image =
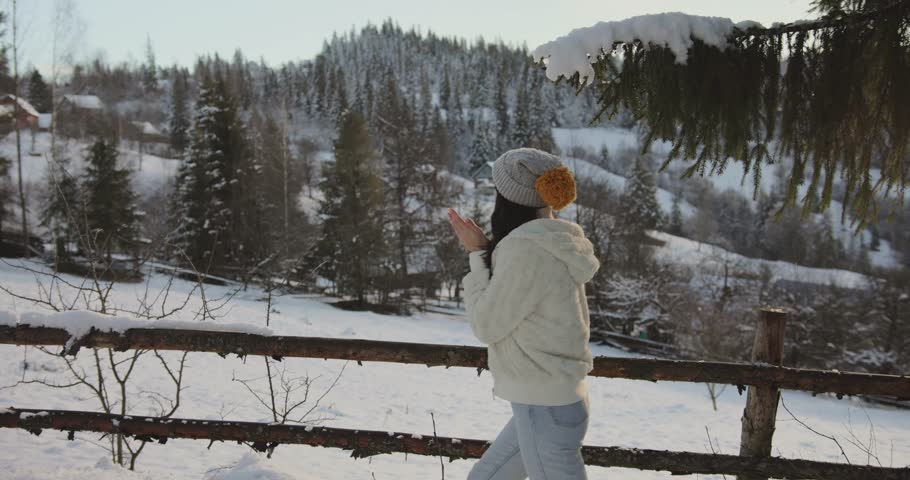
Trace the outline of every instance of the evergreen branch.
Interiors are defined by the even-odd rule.
[[[872,21],[890,15],[899,10],[910,8],[910,0],[897,0],[886,6],[872,11],[839,15],[826,15],[816,20],[808,21],[798,21],[770,27],[753,27],[742,30],[735,27],[732,38],[737,38],[763,36],[778,36],[786,34],[815,31],[830,28],[837,28],[857,25]]]

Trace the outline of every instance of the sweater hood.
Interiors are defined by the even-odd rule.
[[[579,225],[562,219],[540,218],[527,222],[510,232],[504,240],[523,240],[532,242],[565,264],[574,280],[581,284],[590,281],[600,266],[599,260],[595,257],[592,243],[586,238],[582,229]]]

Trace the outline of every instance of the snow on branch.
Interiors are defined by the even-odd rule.
[[[715,47],[724,48],[734,30],[761,27],[757,22],[751,21],[734,24],[729,18],[690,15],[678,12],[637,16],[619,21],[600,22],[590,27],[576,29],[566,35],[537,47],[532,53],[535,62],[544,61],[548,78],[554,81],[563,76],[569,79],[577,73],[582,84],[592,82],[595,76],[592,64],[597,62],[604,54],[612,51],[615,44],[638,41],[645,45],[667,46],[675,55],[678,63],[687,62],[688,51],[696,39]]]

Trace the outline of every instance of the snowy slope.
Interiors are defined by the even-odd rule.
[[[695,241],[661,232],[651,231],[651,236],[666,243],[662,246],[655,249],[655,259],[670,264],[691,267],[698,273],[712,275],[722,275],[724,263],[729,266],[733,274],[753,278],[758,278],[763,268],[767,268],[772,276],[771,281],[784,280],[822,285],[831,285],[843,288],[863,289],[868,286],[869,279],[865,275],[847,270],[813,268],[801,266],[793,263],[752,258],[733,253],[716,246]]]
[[[492,439],[509,416],[509,405],[492,397],[490,376],[469,370],[373,363],[351,364],[345,369],[336,388],[328,394],[315,414],[331,417],[326,426],[432,433],[431,411],[435,414],[438,434]],[[723,453],[737,453],[743,400],[732,387],[720,396],[717,413],[712,410],[704,385],[591,378],[592,421],[587,444],[709,452],[706,428]],[[105,453],[94,444],[95,435],[77,435],[77,442],[67,442],[65,433],[47,432],[38,437],[23,431],[1,429],[0,434],[0,462],[13,479],[61,478],[65,470],[74,474],[66,478],[145,478],[202,479],[212,469],[249,461],[247,447],[220,443],[207,450],[207,443],[173,439],[165,445],[149,444],[139,460],[139,474],[115,476],[102,466],[96,477],[89,473]],[[478,345],[462,315],[429,314],[401,317],[338,310],[311,297],[288,296],[277,299],[270,329],[279,334]],[[789,409],[815,429],[840,438],[852,462],[866,463],[867,457],[846,441],[851,431],[864,439],[869,437],[868,414],[875,427],[875,447],[884,464],[910,465],[910,416],[907,412],[787,391],[783,396]],[[292,478],[405,480],[433,478],[439,475],[438,459],[390,454],[367,460],[355,460],[340,450],[280,445],[271,461],[260,460],[271,476],[240,476],[223,478]],[[261,358],[223,359],[211,354],[191,354],[187,374],[187,387],[178,416],[269,421],[270,417],[234,378],[262,377],[264,370]],[[835,443],[808,432],[781,410],[773,450],[783,456],[839,462],[844,461]],[[0,405],[98,410],[97,404],[84,390],[61,390],[31,385],[0,390]],[[142,358],[137,368],[131,410],[137,414],[151,413],[154,403],[138,390],[168,391],[169,383],[154,358]],[[260,290],[252,289],[239,293],[218,322],[263,325],[265,307]],[[296,374],[317,378],[313,388],[321,393],[344,366],[344,362],[293,358],[283,363]],[[24,347],[0,346],[0,385],[10,385],[20,378]],[[27,371],[30,377],[64,380],[62,360],[27,349],[28,360],[38,369]],[[35,293],[34,276],[0,262],[0,277],[5,287],[24,293]],[[620,478],[633,480],[678,478],[663,473],[590,467],[591,479]],[[111,296],[112,304],[128,308],[144,295],[145,285],[117,285]],[[35,306],[0,294],[0,310],[23,312],[38,310]],[[447,478],[464,478],[472,462],[460,461],[445,465]],[[188,309],[177,317],[190,322],[200,302],[194,295]],[[191,285],[177,281],[171,302],[178,302]],[[152,297],[165,285],[165,277],[153,276],[149,286]],[[595,355],[625,355],[611,348],[594,346]],[[227,287],[207,287],[209,297],[224,295]],[[84,353],[78,359],[88,365],[89,356]]]
[[[580,148],[598,156],[601,148],[605,147],[613,154],[629,150],[638,151],[641,147],[640,135],[634,130],[612,127],[605,128],[554,128],[553,133],[556,144],[561,152],[569,153]],[[744,175],[742,163],[730,161],[723,172],[704,177],[719,191],[732,190],[749,199],[753,199],[754,189],[752,174]],[[626,178],[585,161],[569,157],[566,160],[570,167],[576,169],[576,174],[602,180],[621,193]],[[854,236],[854,230],[849,221],[843,222],[839,221],[844,204],[833,199],[828,211],[833,221],[835,235],[846,247]],[[881,239],[881,249],[870,253],[870,262],[874,267],[891,268],[900,265],[900,256],[885,239]],[[776,187],[777,177],[769,171],[762,176],[759,183],[760,191],[769,192]],[[673,194],[663,189],[658,189],[658,199],[665,214],[672,208]],[[667,142],[655,142],[649,150],[659,157],[666,155],[671,147]],[[674,162],[668,166],[667,171],[673,178],[679,178],[685,166],[682,162]],[[696,208],[686,202],[681,202],[681,210],[685,218],[694,213]],[[871,242],[872,233],[867,229],[861,232],[862,242],[867,245]],[[808,186],[805,184],[800,187],[800,195],[804,195]],[[880,174],[876,168],[872,173],[873,180],[877,179]],[[904,193],[906,199],[910,199],[910,191]],[[889,198],[897,198],[897,192],[893,192]]]
[[[624,191],[626,183],[626,178],[620,175],[611,172],[603,168],[581,159],[569,157],[564,160],[577,178],[587,178],[599,183],[609,185],[615,192],[620,193]],[[673,193],[661,188],[657,188],[657,199],[663,213],[667,215],[671,214],[674,198]],[[692,205],[682,199],[680,202],[680,210],[684,218],[693,215],[696,210]]]

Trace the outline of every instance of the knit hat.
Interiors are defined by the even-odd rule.
[[[510,201],[522,205],[539,208],[548,206],[559,211],[576,199],[576,188],[573,175],[557,156],[532,148],[521,148],[507,151],[495,161],[492,170],[493,182],[498,192]]]

